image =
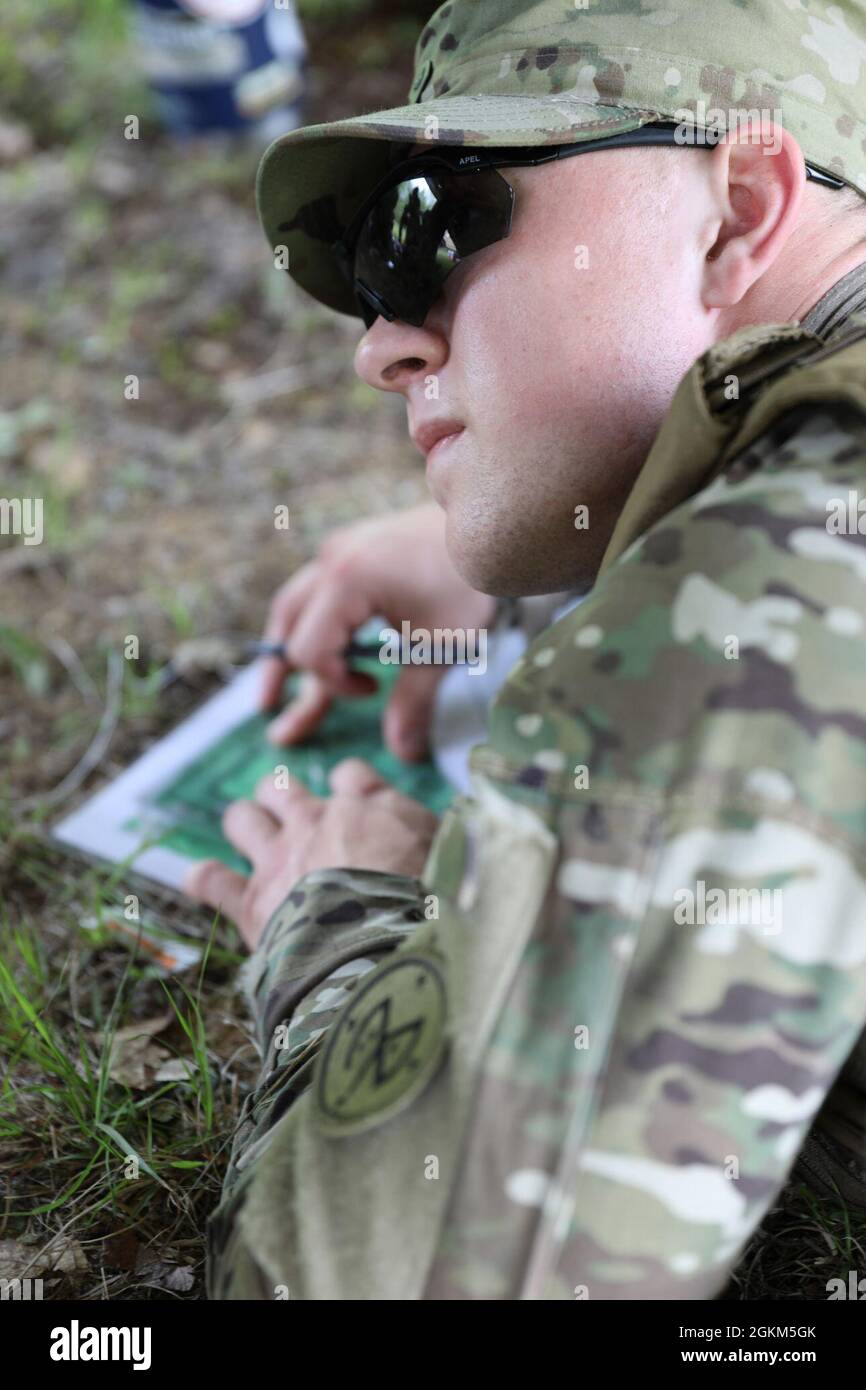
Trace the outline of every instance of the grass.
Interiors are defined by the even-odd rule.
[[[226,1063],[226,1014],[236,1014],[229,987],[240,959],[221,923],[212,923],[193,979],[160,979],[148,963],[104,933],[81,930],[82,915],[97,916],[124,899],[121,875],[88,870],[73,878],[66,863],[59,867],[37,832],[16,830],[8,823],[1,827],[8,897],[33,899],[33,910],[23,914],[0,910],[0,1167],[5,1193],[0,1239],[17,1242],[18,1277],[44,1272],[47,1298],[158,1297],[203,1296],[203,1232],[207,1216],[217,1203],[242,1082],[254,1075],[254,1051],[239,1020],[233,1029],[233,1057]],[[185,1059],[184,1078],[138,1086],[117,1079],[116,1044],[123,1031],[161,1014],[169,1018],[157,1041],[171,1055]],[[39,899],[51,902],[52,926],[46,934]],[[211,1039],[221,1034],[219,1053]]]
[[[841,1278],[847,1287],[849,1270],[858,1272],[858,1279],[866,1275],[866,1214],[851,1212],[843,1203],[817,1197],[803,1183],[791,1182],[748,1246],[729,1284],[725,1298],[752,1301],[794,1300],[819,1301],[828,1299],[828,1281]]]

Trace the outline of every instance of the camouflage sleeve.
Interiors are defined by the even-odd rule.
[[[709,1298],[721,1289],[737,1256],[778,1192],[821,1105],[866,1024],[866,722],[861,711],[866,662],[866,550],[856,522],[866,453],[864,424],[841,411],[788,416],[702,492],[671,512],[610,568],[586,600],[533,643],[493,705],[489,743],[473,754],[474,796],[457,801],[443,821],[419,890],[433,909],[345,997],[304,1079],[272,1125],[266,1149],[241,1173],[232,1222],[212,1225],[211,1296],[319,1299]],[[834,529],[829,520],[839,499],[855,526]]]
[[[258,1086],[246,1098],[234,1136],[220,1206],[211,1219],[211,1244],[218,1228],[221,1241],[229,1236],[244,1195],[245,1174],[268,1143],[273,1127],[297,1095],[307,1086],[312,1065],[321,1042],[340,1007],[362,977],[424,919],[423,889],[417,879],[362,870],[332,869],[310,873],[300,880],[267,924],[260,941],[241,972],[240,982],[252,1019],[262,1063]]]
[[[276,1030],[291,1019],[294,1039],[308,1041],[310,1032],[322,1032],[333,1014],[334,1001],[350,987],[347,982],[356,976],[358,962],[391,950],[424,918],[422,885],[417,879],[356,869],[335,869],[312,872],[299,881],[269,922],[242,973],[241,984],[254,1021],[257,1041],[267,1069],[287,1063],[286,1035]],[[315,1029],[302,1029],[302,1017],[315,1013]],[[335,991],[329,983],[334,976],[344,982]]]

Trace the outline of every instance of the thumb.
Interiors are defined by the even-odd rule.
[[[419,761],[427,754],[436,690],[447,668],[426,666],[405,670],[399,675],[385,712],[383,724],[383,738],[390,751],[405,761]]]

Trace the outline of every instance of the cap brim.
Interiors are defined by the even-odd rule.
[[[656,111],[601,104],[562,95],[469,95],[450,96],[291,131],[273,141],[262,156],[255,185],[259,218],[272,248],[286,247],[289,275],[320,302],[338,311],[361,317],[354,293],[341,274],[331,248],[377,181],[390,165],[390,142],[477,146],[556,145],[624,133],[659,118]]]

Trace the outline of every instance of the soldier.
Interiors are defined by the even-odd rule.
[[[712,1298],[804,1149],[812,1176],[853,1203],[866,1193],[866,717],[866,570],[862,492],[866,453],[866,125],[862,105],[866,10],[862,0],[806,7],[738,0],[672,9],[632,0],[568,7],[550,0],[450,0],[420,34],[409,105],[285,135],[266,151],[257,181],[261,219],[272,246],[288,248],[290,275],[323,303],[365,319],[355,365],[366,382],[404,395],[442,523],[423,510],[338,539],[277,598],[270,628],[319,685],[275,730],[284,739],[309,726],[334,692],[354,689],[340,654],[355,625],[374,612],[450,627],[489,621],[492,599],[586,590],[582,603],[535,638],[492,704],[487,742],[472,753],[473,785],[439,824],[358,762],[341,765],[328,800],[266,784],[227,812],[226,831],[254,865],[248,880],[213,862],[197,869],[189,890],[235,919],[252,950],[244,980],[264,1059],[260,1084],[243,1108],[221,1203],[208,1226],[211,1298]],[[385,735],[411,757],[436,678],[423,670],[405,679]]]

